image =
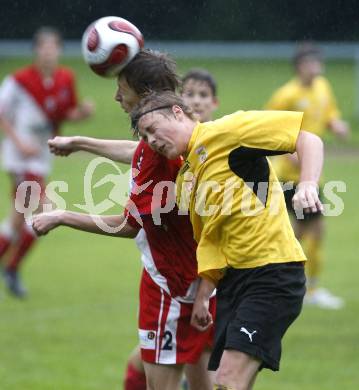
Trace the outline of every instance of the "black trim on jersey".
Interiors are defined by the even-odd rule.
[[[268,161],[265,156],[279,155],[289,153],[285,151],[277,151],[254,148],[251,148],[242,146],[231,151],[228,158],[228,163],[231,170],[246,183],[253,183],[253,191],[254,193],[265,207],[267,202],[268,192],[268,187],[266,193],[258,195],[258,187],[259,183],[268,183],[270,172]]]

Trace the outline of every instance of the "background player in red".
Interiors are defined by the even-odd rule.
[[[4,80],[0,89],[0,127],[5,135],[2,147],[3,168],[9,173],[12,183],[14,197],[19,185],[25,181],[34,181],[39,184],[42,193],[40,198],[44,199],[45,178],[49,173],[51,165],[51,156],[48,150],[47,143],[48,139],[58,132],[61,123],[65,120],[76,121],[89,117],[93,110],[92,104],[88,102],[78,104],[76,94],[74,75],[69,69],[57,65],[61,54],[62,42],[61,37],[58,31],[49,27],[43,27],[36,32],[33,39],[33,46],[35,57],[33,64],[17,71]],[[4,256],[13,243],[15,249],[10,255],[4,271],[5,282],[10,292],[18,297],[23,297],[26,292],[20,281],[18,272],[20,263],[31,247],[36,239],[31,228],[24,224],[24,215],[16,211],[13,201],[10,214],[1,225],[0,232],[0,260],[4,260]],[[27,190],[26,197],[31,196]]]
[[[147,389],[172,390],[179,387],[184,365],[191,389],[211,389],[211,383],[207,369],[209,353],[205,348],[211,344],[212,336],[211,331],[201,334],[190,325],[193,303],[198,285],[196,259],[196,245],[193,239],[191,226],[187,216],[178,216],[177,208],[161,215],[161,223],[157,223],[153,216],[163,210],[172,199],[161,192],[156,196],[157,185],[163,182],[173,183],[181,163],[181,159],[170,161],[151,150],[142,140],[135,150],[132,166],[137,173],[133,178],[132,188],[129,205],[134,205],[138,215],[129,206],[122,216],[102,216],[103,222],[112,227],[122,225],[122,229],[113,235],[124,237],[136,237],[137,244],[142,254],[142,259],[145,269],[142,277],[140,289],[139,332],[142,357],[145,366],[147,381]],[[125,111],[129,112],[139,99],[151,89],[162,90],[174,90],[177,85],[174,64],[161,54],[143,51],[127,66],[118,79],[118,90],[116,97]],[[102,155],[115,157],[117,148],[117,159],[124,160],[133,154],[133,143],[129,141],[105,141],[75,137],[72,141],[72,145],[68,145],[68,138],[49,142],[55,153],[65,155],[79,149],[95,151]],[[44,234],[60,225],[64,225],[91,232],[102,234],[109,234],[98,227],[94,221],[93,216],[69,212],[58,214],[57,212],[35,216],[33,225],[38,234]],[[139,224],[139,214],[143,225],[143,230]],[[145,190],[137,191],[145,185]],[[214,302],[212,299],[212,314]]]

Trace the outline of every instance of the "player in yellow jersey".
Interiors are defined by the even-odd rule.
[[[199,68],[192,68],[182,78],[181,95],[188,106],[190,106],[197,116],[200,122],[205,122],[211,120],[214,112],[218,108],[217,88],[217,84],[215,79],[207,70]],[[144,369],[139,346],[137,346],[133,351],[128,359],[125,379],[124,390],[144,390],[146,387],[146,383],[143,379],[144,375]],[[184,379],[183,384],[187,389],[189,385],[186,380]],[[201,384],[199,381],[196,386],[201,388]],[[193,369],[197,369],[195,365]]]
[[[304,111],[303,128],[321,137],[328,129],[340,138],[347,137],[349,130],[348,125],[340,119],[340,115],[332,89],[327,79],[322,76],[323,66],[319,50],[311,44],[305,44],[299,47],[294,57],[294,65],[296,76],[276,91],[266,105],[266,109],[297,111]],[[318,287],[318,278],[321,271],[323,230],[324,232],[323,217],[321,213],[308,214],[302,218],[297,218],[292,207],[291,200],[295,192],[295,187],[291,190],[285,190],[286,206],[293,216],[293,226],[296,236],[301,242],[308,259],[306,267],[307,281],[307,292],[304,302],[330,309],[338,309],[342,307],[344,302],[341,298],[335,296],[325,289]],[[297,156],[288,154],[277,159],[276,164],[276,171],[281,182],[292,182],[296,185],[299,179],[299,165]]]
[[[216,370],[216,389],[252,389],[259,368],[278,370],[281,353],[281,340],[288,327],[300,313],[305,290],[304,262],[306,258],[294,234],[286,208],[283,193],[267,156],[284,153],[297,152],[300,163],[300,181],[297,192],[293,198],[295,208],[311,212],[322,211],[323,207],[318,196],[318,185],[323,159],[323,144],[319,137],[301,129],[303,113],[283,111],[240,111],[211,122],[199,123],[194,119],[192,110],[175,94],[168,92],[159,94],[154,93],[142,99],[131,114],[132,126],[152,148],[169,159],[184,156],[185,160],[177,178],[177,203],[181,213],[189,213],[197,245],[198,272],[202,279],[192,313],[192,325],[204,331],[213,322],[208,309],[211,292],[217,287],[217,312],[215,326],[215,342],[209,365],[209,370]]]

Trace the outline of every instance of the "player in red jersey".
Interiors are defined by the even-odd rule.
[[[73,73],[68,69],[58,65],[62,45],[61,36],[54,28],[44,27],[35,32],[33,43],[35,58],[33,64],[17,71],[4,80],[0,89],[0,126],[5,136],[2,146],[2,153],[3,167],[10,175],[12,183],[14,196],[29,202],[29,197],[34,196],[33,190],[19,185],[24,182],[36,182],[40,191],[40,197],[44,201],[45,178],[49,173],[51,165],[51,156],[48,150],[47,141],[57,133],[62,122],[66,120],[77,121],[88,117],[94,111],[91,103],[86,102],[78,104],[76,94],[75,82]],[[0,262],[13,243],[14,248],[5,266],[4,275],[6,284],[10,292],[17,297],[24,297],[25,290],[20,282],[18,272],[21,261],[28,252],[36,239],[31,228],[24,224],[24,215],[16,210],[12,201],[13,206],[9,216],[2,223],[0,229]]]
[[[207,70],[201,69],[191,69],[183,76],[182,81],[181,94],[187,105],[191,107],[196,114],[201,122],[212,120],[213,112],[218,107],[217,92],[217,87],[216,82],[212,75]],[[125,383],[125,390],[146,390],[146,385],[142,378],[141,374],[144,370],[141,355],[141,350],[139,346],[134,349],[134,350],[130,356],[127,367]]]
[[[187,216],[179,216],[176,208],[169,212],[165,212],[167,205],[174,201],[168,190],[160,191],[163,182],[172,187],[181,163],[180,159],[169,161],[153,151],[142,141],[137,145],[127,141],[102,141],[75,136],[70,143],[68,138],[56,139],[49,144],[56,154],[65,155],[80,149],[94,152],[117,160],[126,161],[133,153],[134,145],[136,149],[132,162],[132,167],[137,173],[133,178],[129,206],[121,216],[102,216],[102,220],[110,227],[123,226],[119,232],[112,234],[123,237],[135,237],[142,254],[142,259],[144,266],[140,289],[139,332],[142,358],[144,362],[147,380],[147,389],[169,390],[178,389],[184,366],[191,389],[211,389],[211,382],[207,371],[208,353],[206,347],[210,345],[212,340],[211,330],[201,333],[190,325],[193,303],[198,285],[196,259],[196,245],[193,239],[192,229]],[[177,82],[170,82],[171,78],[176,80],[175,71],[170,61],[164,56],[144,51],[140,53],[123,71],[118,80],[118,90],[116,98],[127,113],[149,89],[164,90],[175,90]],[[111,234],[102,230],[96,224],[93,217],[79,213],[67,212],[60,214],[54,212],[35,216],[33,225],[38,234],[44,234],[60,225],[64,225],[91,232],[102,234]],[[214,300],[211,309],[214,315]],[[153,80],[159,76],[161,80]]]

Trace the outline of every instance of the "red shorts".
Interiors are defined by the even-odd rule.
[[[34,174],[30,172],[26,172],[19,174],[20,173],[15,173],[11,174],[13,185],[13,195],[15,199],[18,189],[19,185],[26,181],[27,182],[33,182],[37,183],[40,187],[39,186],[40,192],[40,199],[43,199],[45,195],[45,191],[46,185],[45,178],[42,176]],[[27,188],[24,188],[26,192],[26,194],[22,194],[22,197],[27,198],[31,196],[31,187],[27,185]]]
[[[139,333],[142,360],[149,363],[164,364],[193,364],[197,362],[205,348],[212,348],[213,336],[213,326],[205,332],[200,332],[190,325],[191,316],[193,304],[180,302],[174,299],[156,284],[144,269],[142,276],[140,287]],[[212,298],[210,304],[210,310],[214,319],[215,311],[215,298]]]

